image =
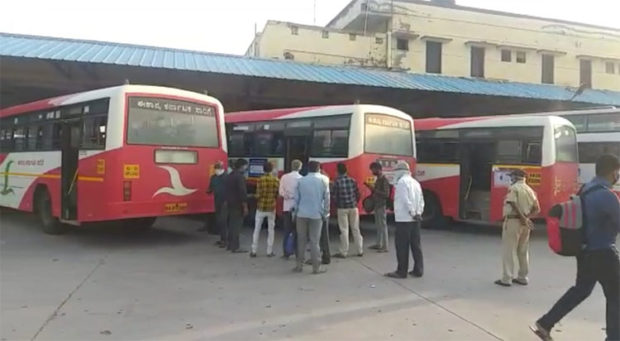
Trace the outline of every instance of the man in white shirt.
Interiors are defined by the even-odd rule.
[[[409,164],[403,161],[399,161],[395,168],[396,185],[394,201],[394,211],[396,227],[395,240],[395,245],[398,265],[396,271],[386,274],[387,277],[398,278],[406,278],[409,264],[409,249],[410,247],[413,255],[414,265],[413,270],[408,273],[414,277],[422,277],[424,269],[423,266],[423,256],[420,243],[420,232],[421,218],[424,208],[424,202],[422,190],[420,184],[411,175]]]
[[[292,218],[292,210],[295,203],[295,192],[297,188],[298,180],[302,177],[299,172],[301,170],[303,163],[299,160],[293,160],[291,164],[291,171],[280,178],[279,194],[283,199],[283,225],[284,229],[283,248],[283,258],[288,259],[291,255],[286,252],[286,245],[288,237],[292,231],[295,240],[297,240],[295,224]],[[295,253],[297,249],[295,246]]]

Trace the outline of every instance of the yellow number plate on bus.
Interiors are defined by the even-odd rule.
[[[187,203],[166,203],[164,206],[164,212],[167,213],[174,213],[181,212],[187,209]]]
[[[124,164],[123,170],[124,178],[127,179],[139,179],[140,177],[140,166],[137,164]]]

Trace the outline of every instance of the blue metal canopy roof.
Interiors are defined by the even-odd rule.
[[[575,89],[554,85],[511,82],[380,70],[357,67],[316,65],[282,60],[261,59],[232,55],[117,43],[68,39],[0,33],[0,57],[17,57],[64,61],[172,69],[300,81],[388,88],[418,90],[538,99],[567,101],[573,96]],[[620,92],[604,90],[587,89],[573,101],[606,105],[620,105]]]

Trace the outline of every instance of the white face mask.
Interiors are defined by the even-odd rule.
[[[216,169],[215,172],[216,176],[217,174],[218,176],[223,174],[224,172],[224,170],[222,169]]]

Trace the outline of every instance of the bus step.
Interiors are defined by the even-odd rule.
[[[59,221],[63,224],[75,226],[80,226],[80,223],[77,221],[73,220],[69,220],[59,219]]]

